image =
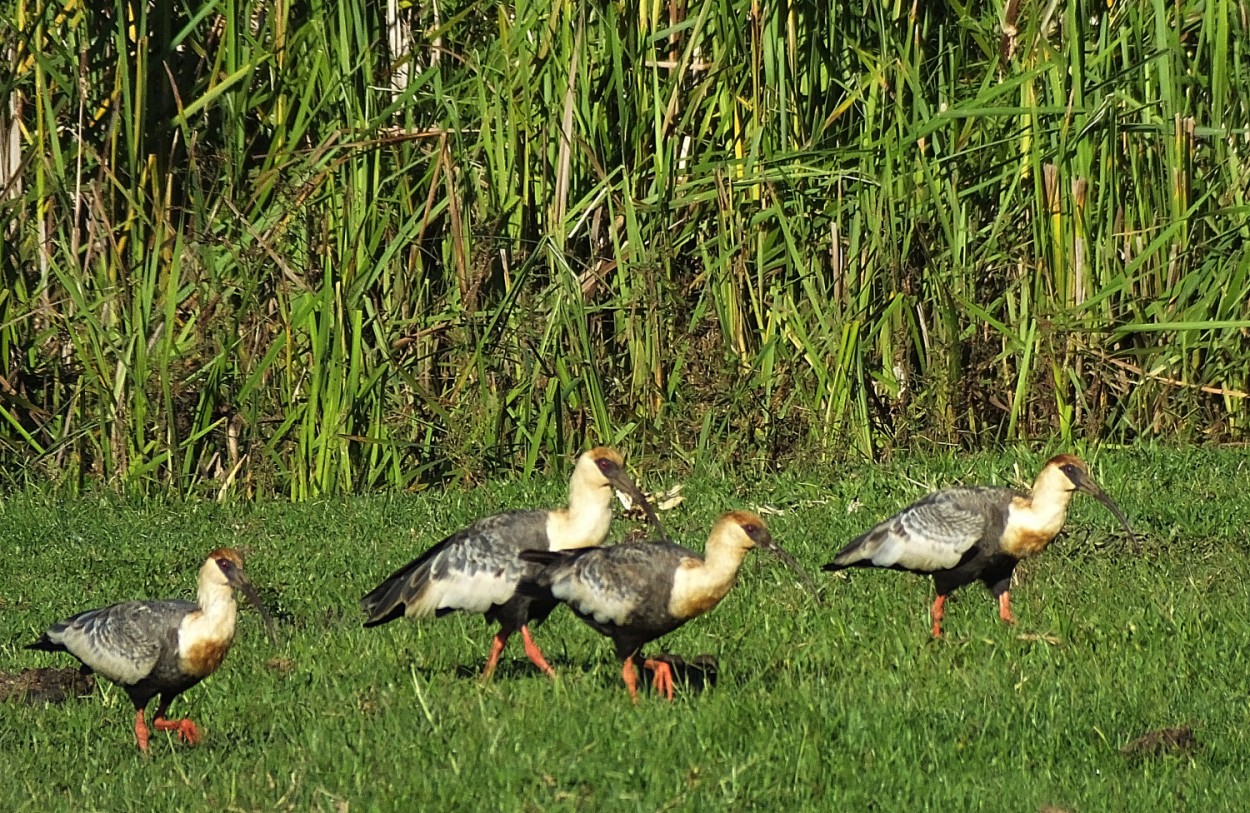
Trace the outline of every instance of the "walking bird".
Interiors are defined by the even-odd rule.
[[[673,700],[673,678],[668,662],[640,658],[641,647],[715,607],[731,589],[744,556],[755,546],[771,551],[802,575],[797,562],[775,545],[761,517],[747,511],[726,512],[716,521],[707,540],[705,557],[671,542],[631,543],[563,552],[525,551],[520,558],[543,566],[542,570],[522,583],[521,591],[542,600],[556,599],[567,604],[574,613],[595,630],[612,639],[617,657],[622,661],[622,676],[632,700],[637,703],[637,661],[652,672],[655,689]]]
[[[582,453],[570,478],[568,507],[549,510],[516,510],[486,517],[451,535],[399,569],[361,599],[360,604],[367,617],[364,627],[373,627],[403,617],[443,616],[456,610],[484,614],[488,622],[499,623],[482,676],[490,678],[509,637],[519,629],[527,656],[542,672],[554,677],[554,672],[533,640],[528,625],[541,623],[558,603],[517,594],[517,586],[528,567],[518,556],[523,550],[554,551],[597,545],[606,537],[611,522],[613,489],[619,489],[634,499],[663,536],[663,528],[646,498],[625,472],[623,457],[612,449],[601,447]]]
[[[174,731],[182,741],[192,745],[201,740],[199,730],[190,719],[167,720],[166,713],[173,699],[218,669],[233,642],[237,608],[232,591],[239,588],[261,613],[273,642],[272,622],[242,569],[242,558],[236,550],[224,548],[212,552],[199,571],[196,603],[180,600],[129,601],[82,612],[54,625],[26,649],[70,653],[85,666],[124,688],[136,710],[134,730],[140,750],[148,752],[150,734],[144,718],[146,706],[155,695],[161,696],[152,722],[157,731]]]
[[[944,489],[928,495],[846,545],[823,570],[834,571],[852,567],[886,568],[933,575],[937,595],[931,610],[933,636],[940,637],[946,598],[953,590],[980,579],[999,600],[1000,618],[1014,625],[1009,593],[1012,574],[1019,561],[1043,551],[1062,529],[1073,494],[1078,490],[1097,498],[1115,515],[1129,534],[1133,533],[1123,512],[1090,478],[1086,464],[1075,456],[1064,454],[1051,458],[1040,471],[1028,495],[1005,487],[960,487]]]

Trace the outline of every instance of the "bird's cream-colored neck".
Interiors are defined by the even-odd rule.
[[[742,562],[751,545],[743,545],[741,531],[733,532],[736,528],[727,532],[717,527],[710,536],[707,543],[705,558],[700,560],[694,556],[684,559],[675,574],[669,605],[670,613],[679,618],[692,618],[709,610],[718,604],[733,586]]]
[[[232,620],[237,610],[233,589],[229,585],[219,584],[201,584],[197,594],[197,602],[203,615],[223,619],[228,615]]]
[[[198,609],[184,617],[179,630],[179,654],[184,659],[207,644],[222,648],[228,648],[234,634],[237,611],[233,588],[225,582],[218,569],[214,574],[209,568],[216,570],[216,564],[209,560],[201,571],[197,594]]]
[[[1057,523],[1060,528],[1065,519],[1074,491],[1073,483],[1057,466],[1047,466],[1039,474],[1034,483],[1031,494],[1031,510],[1041,524]]]
[[[600,544],[607,535],[612,518],[612,505],[613,488],[603,478],[592,459],[585,457],[578,462],[570,480],[568,507],[554,510],[549,515],[547,527],[550,550],[558,550],[586,547]]]
[[[1037,554],[1046,547],[1061,530],[1065,522],[1073,494],[1073,486],[1068,477],[1057,467],[1046,466],[1035,481],[1029,498],[1016,498],[1012,503],[1001,546],[1008,552],[1020,558]]]

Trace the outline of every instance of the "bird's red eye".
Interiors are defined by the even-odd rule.
[[[743,531],[749,536],[754,537],[758,534],[760,529],[757,525],[751,524],[746,525],[742,526]]]
[[[231,560],[224,558],[220,558],[215,560],[218,566],[223,572],[228,574],[233,571],[235,565]]]
[[[596,463],[601,472],[606,474],[613,469],[615,464],[610,459],[604,458],[596,460]]]

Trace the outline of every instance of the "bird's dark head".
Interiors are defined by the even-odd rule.
[[[1095,482],[1090,475],[1087,464],[1078,457],[1068,454],[1061,454],[1050,459],[1039,476],[1039,483],[1050,471],[1056,471],[1062,474],[1071,485],[1071,490],[1088,494],[1104,504],[1117,518],[1131,537],[1132,531],[1126,517],[1118,506]]]
[[[602,487],[614,489],[628,495],[634,504],[641,508],[662,539],[667,539],[667,534],[645,495],[631,479],[625,467],[623,458],[619,452],[608,447],[598,447],[583,454],[579,461],[575,477],[580,476],[584,466],[587,471],[585,478]]]
[[[778,549],[763,519],[756,514],[745,510],[736,510],[724,514],[717,523],[731,528],[735,526],[740,533],[742,538],[741,544],[748,549],[756,547],[772,550]]]
[[[583,454],[607,477],[610,471],[623,469],[624,465],[623,455],[609,447],[596,447]]]
[[[243,578],[243,559],[240,552],[231,548],[220,548],[215,550],[210,554],[209,558],[217,567],[228,584],[235,588],[239,579]]]
[[[803,582],[815,591],[815,584],[794,558],[787,552],[777,545],[763,519],[753,512],[742,510],[735,510],[722,515],[714,528],[713,534],[719,533],[736,538],[738,543],[744,551],[757,547],[768,551],[781,560],[800,577]]]
[[[1088,466],[1084,461],[1074,455],[1068,454],[1061,454],[1053,457],[1047,461],[1046,467],[1057,467],[1067,475],[1070,479],[1074,477],[1083,477],[1088,478]]]
[[[267,634],[275,648],[277,643],[273,628],[272,618],[264,606],[256,590],[244,572],[242,555],[236,550],[231,548],[218,548],[211,553],[201,574],[202,581],[207,577],[211,583],[217,583],[240,591],[261,615],[266,627]]]

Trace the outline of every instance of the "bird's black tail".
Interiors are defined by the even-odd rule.
[[[415,600],[425,589],[429,580],[428,553],[397,570],[371,591],[360,599],[359,605],[368,618],[364,623],[365,628],[381,625],[404,616],[407,610],[408,602]]]
[[[829,572],[858,567],[873,567],[870,557],[865,555],[870,552],[863,549],[866,543],[879,531],[875,529],[851,541],[838,551],[832,561],[821,566],[821,570]]]
[[[526,550],[519,553],[519,557],[524,561],[544,566],[563,561],[571,555],[568,551],[556,551]]]
[[[568,561],[576,556],[579,551],[555,551],[528,550],[519,552],[519,558],[532,565],[522,577],[517,588],[518,594],[537,599],[551,599],[552,572],[555,566]]]
[[[51,652],[67,652],[68,650],[61,644],[54,641],[49,638],[47,633],[44,633],[39,639],[23,647],[28,650]]]

